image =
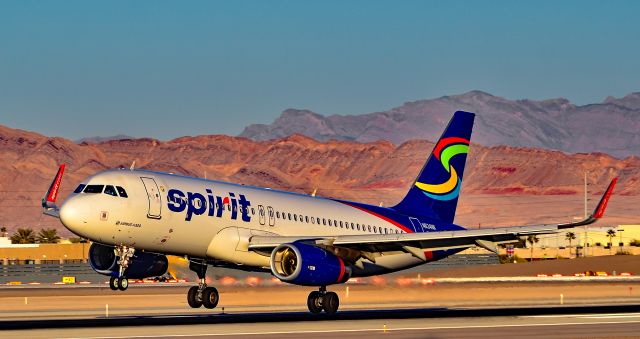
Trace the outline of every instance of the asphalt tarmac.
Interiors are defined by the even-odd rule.
[[[125,292],[112,291],[104,287],[0,288],[0,338],[95,338],[206,337],[307,338],[341,337],[352,338],[385,336],[403,338],[541,337],[553,338],[580,337],[638,337],[640,330],[640,287],[637,282],[571,282],[549,283],[473,283],[408,286],[376,286],[358,285],[334,287],[341,299],[341,309],[335,316],[313,315],[306,311],[306,297],[310,288],[290,286],[265,288],[227,287],[221,290],[220,307],[213,310],[191,309],[186,305],[185,295],[187,286],[161,287],[133,286]]]
[[[448,338],[511,337],[526,338],[637,337],[640,329],[640,305],[590,305],[592,306],[503,308],[446,309],[400,309],[344,311],[331,317],[311,315],[305,312],[250,313],[227,315],[176,315],[82,319],[69,319],[2,321],[0,328],[22,328],[22,330],[4,330],[1,334],[3,338],[202,338],[210,337],[291,338],[321,338],[338,336],[342,338],[386,337],[403,338]]]

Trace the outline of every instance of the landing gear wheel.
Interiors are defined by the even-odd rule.
[[[216,307],[219,301],[219,295],[217,289],[214,287],[208,287],[203,290],[202,295],[202,302],[205,308],[212,309]]]
[[[123,291],[127,290],[128,286],[128,278],[127,278],[123,276],[123,277],[118,278],[117,281],[118,289],[122,291]]]
[[[187,300],[190,307],[195,308],[200,308],[203,304],[202,297],[198,297],[198,289],[200,289],[196,286],[194,286],[189,289],[187,296]]]
[[[118,290],[119,286],[117,278],[113,277],[110,277],[109,284],[110,289],[114,291]]]
[[[336,313],[339,307],[339,299],[338,295],[334,292],[327,292],[323,297],[323,307],[326,313],[330,315],[332,315]]]
[[[323,307],[323,298],[320,292],[316,291],[314,291],[309,294],[307,302],[308,308],[311,313],[316,314],[320,313],[322,311]]]

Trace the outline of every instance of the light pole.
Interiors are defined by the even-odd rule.
[[[587,178],[587,171],[585,171],[584,174],[584,219],[588,218],[588,192],[587,185],[588,187]],[[587,241],[588,237],[587,230],[587,225],[585,225],[584,228],[584,236],[583,253],[583,257],[587,257],[587,247],[588,243]]]
[[[624,249],[624,244],[622,238],[622,231],[623,233],[624,229],[618,229],[618,233],[620,238],[619,244],[620,250],[621,253]]]

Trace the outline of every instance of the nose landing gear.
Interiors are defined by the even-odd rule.
[[[326,286],[322,286],[319,291],[314,291],[309,294],[307,301],[307,305],[311,313],[317,314],[324,310],[327,314],[332,315],[336,313],[339,307],[339,299],[338,295],[334,292],[326,292]]]
[[[199,260],[197,261],[192,259],[188,267],[197,274],[200,281],[198,286],[194,286],[190,288],[187,294],[187,300],[190,307],[197,308],[204,306],[205,308],[212,309],[216,307],[219,301],[219,293],[215,287],[208,287],[206,283],[206,276],[207,264],[205,260]]]
[[[128,279],[125,275],[125,272],[128,267],[131,258],[135,252],[135,249],[124,245],[121,245],[114,248],[115,255],[119,258],[117,263],[119,267],[118,277],[111,277],[109,283],[111,290],[118,290],[125,291],[128,287]]]

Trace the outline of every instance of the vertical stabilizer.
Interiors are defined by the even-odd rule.
[[[453,223],[462,182],[475,114],[462,111],[456,111],[441,137],[436,144],[425,165],[405,197],[394,209],[407,215],[424,216],[432,217],[444,222]]]

